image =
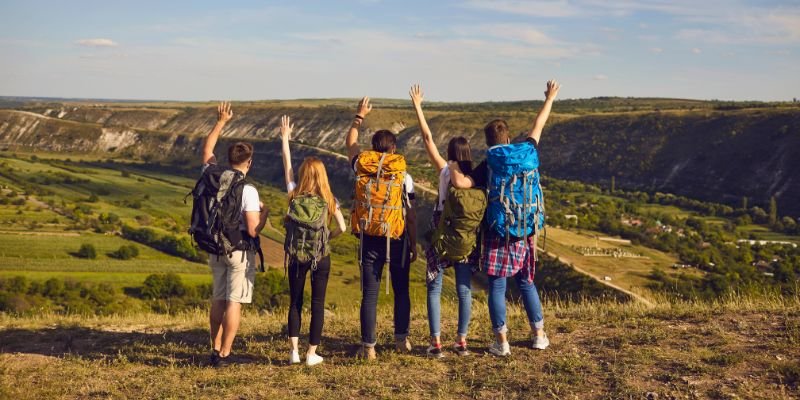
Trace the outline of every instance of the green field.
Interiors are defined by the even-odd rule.
[[[576,232],[555,228],[547,228],[547,234],[546,251],[554,253],[581,269],[598,278],[611,277],[611,283],[640,294],[646,294],[645,287],[649,281],[648,277],[655,268],[670,273],[670,266],[677,262],[676,258],[662,252],[641,246],[626,245],[599,240],[596,238],[608,236],[598,232],[586,231]],[[574,247],[596,247],[603,248],[621,248],[636,253],[641,254],[644,258],[622,258],[585,256],[575,250]]]

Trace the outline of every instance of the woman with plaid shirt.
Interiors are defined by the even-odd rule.
[[[440,259],[430,245],[426,250],[427,272],[427,299],[428,317],[430,332],[430,344],[426,351],[429,356],[437,358],[443,357],[441,338],[441,295],[444,270],[449,266],[447,261]],[[450,184],[450,170],[445,159],[441,156],[432,138],[432,134],[426,121],[421,106],[423,95],[420,85],[413,85],[410,94],[419,122],[423,141],[430,160],[439,175],[438,197],[435,205],[431,222],[431,229],[435,228],[438,224]],[[466,261],[453,264],[456,281],[456,288],[458,299],[458,325],[457,338],[452,349],[460,356],[468,355],[466,339],[470,320],[472,299],[471,292],[471,281],[473,270],[477,268],[477,255],[473,254]],[[472,168],[471,148],[466,138],[460,136],[451,139],[448,144],[447,153],[447,160],[458,162],[460,170],[470,173]]]
[[[490,352],[498,356],[510,356],[510,347],[507,336],[505,294],[507,278],[513,277],[517,282],[532,332],[533,348],[543,350],[549,346],[549,341],[544,331],[544,321],[540,299],[533,281],[535,270],[535,243],[532,236],[515,241],[507,242],[506,238],[502,238],[491,232],[486,232],[483,236],[480,266],[488,274],[489,294],[488,302],[491,321],[496,340],[489,348]],[[485,160],[469,174],[465,174],[459,168],[458,163],[450,162],[451,182],[457,188],[486,187],[488,180],[488,166]],[[553,102],[560,88],[556,81],[547,81],[546,100],[537,116],[532,129],[527,135],[526,142],[535,147],[537,146],[544,126],[549,116]],[[487,147],[510,143],[507,121],[498,119],[490,122],[484,129]]]

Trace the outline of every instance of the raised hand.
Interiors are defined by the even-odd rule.
[[[281,118],[280,130],[281,138],[284,142],[289,142],[291,134],[294,128],[294,124],[292,124],[289,116],[283,115]]]
[[[218,114],[217,121],[222,123],[226,123],[232,119],[233,115],[233,111],[232,111],[230,102],[221,102],[218,106]]]
[[[370,98],[366,96],[362,98],[358,105],[357,113],[360,117],[365,118],[370,111],[371,113],[372,107],[370,103]]]
[[[556,97],[560,89],[560,85],[557,81],[553,80],[549,80],[547,83],[547,88],[545,92],[544,92],[546,99],[549,99],[554,100]]]
[[[411,89],[409,93],[412,101],[412,104],[416,107],[421,105],[423,101],[424,94],[422,91],[421,85],[417,84],[411,86]]]

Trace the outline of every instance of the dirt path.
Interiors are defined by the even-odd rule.
[[[588,276],[600,283],[626,294],[635,300],[649,307],[654,307],[654,305],[651,301],[640,295],[603,279],[577,266],[570,260],[564,257],[554,254],[554,253],[545,251],[540,248],[537,249],[548,255],[555,258],[564,263],[570,265],[578,272]]]

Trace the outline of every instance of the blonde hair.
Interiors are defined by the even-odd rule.
[[[310,156],[305,158],[298,171],[298,180],[296,188],[289,194],[289,200],[290,202],[295,198],[302,195],[315,195],[320,197],[327,203],[329,219],[332,218],[336,210],[336,201],[331,191],[326,169],[321,160],[316,157]]]

